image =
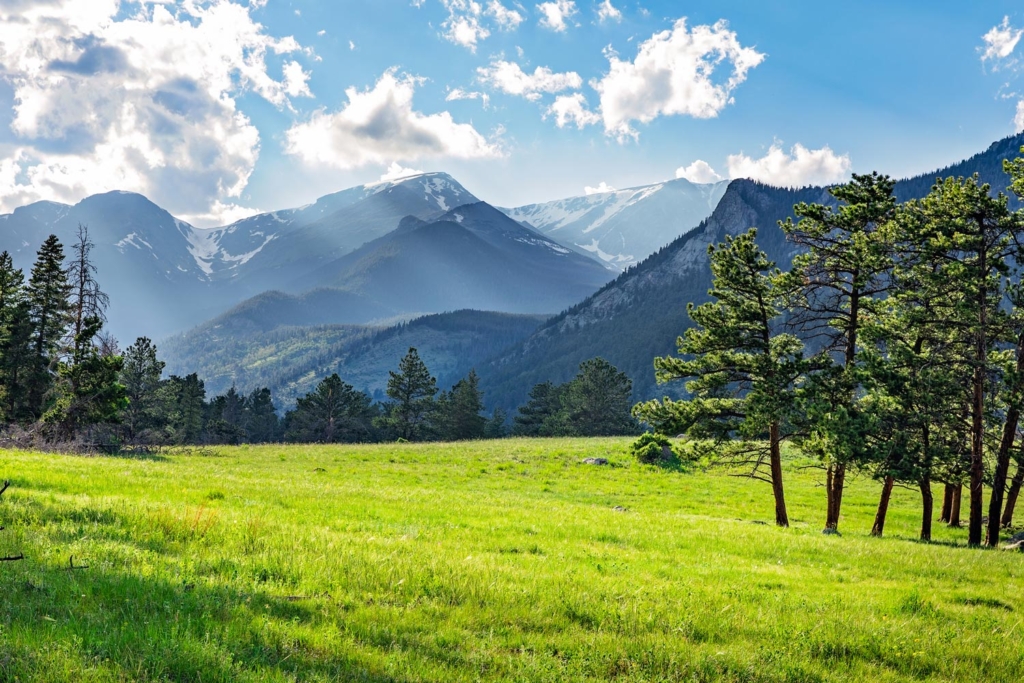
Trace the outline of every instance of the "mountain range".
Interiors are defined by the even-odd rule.
[[[681,180],[502,210],[480,200],[447,174],[429,173],[353,188],[321,198],[309,206],[257,215],[221,228],[197,230],[139,195],[115,192],[90,197],[73,206],[41,201],[0,217],[0,249],[10,250],[19,266],[30,268],[35,249],[51,231],[69,243],[78,224],[89,225],[102,285],[111,296],[110,327],[122,341],[143,334],[158,339],[174,373],[198,371],[213,391],[269,385],[287,403],[329,372],[338,371],[354,385],[379,393],[390,370],[409,346],[423,347],[445,381],[477,368],[488,406],[514,409],[537,382],[569,380],[583,360],[600,355],[631,375],[637,399],[680,389],[655,386],[651,359],[674,352],[675,339],[688,327],[687,303],[706,301],[710,280],[707,247],[757,225],[759,243],[780,267],[788,267],[795,252],[777,226],[797,202],[832,202],[826,188],[783,189],[743,179],[703,186]],[[1020,133],[959,164],[896,183],[900,200],[924,196],[938,176],[978,174],[998,190],[1006,185],[1001,160],[1017,155],[1024,139]]]

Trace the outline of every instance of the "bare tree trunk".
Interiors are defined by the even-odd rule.
[[[973,383],[972,424],[972,440],[969,494],[970,492],[968,546],[980,546],[982,542],[984,505],[983,495],[984,477],[984,392],[985,382],[983,368],[979,366],[987,358],[982,339],[978,351],[979,367],[975,367]]]
[[[775,514],[777,526],[788,527],[789,523],[784,494],[781,461],[781,452],[779,426],[777,422],[770,425],[770,460],[773,491],[775,503]]]
[[[894,485],[894,478],[890,476],[884,478],[883,487],[874,522],[871,532],[871,536],[881,537],[883,534],[886,517],[892,490]]]
[[[958,483],[954,488],[949,523],[949,527],[958,528],[961,526],[960,516],[961,518],[961,509],[963,485]]]
[[[1004,511],[1001,520],[1001,525],[1005,528],[1009,528],[1012,524],[1015,506],[1021,489],[1024,484],[1024,459],[1018,465],[1017,471],[1013,479],[1008,493]]]
[[[919,481],[919,485],[922,495],[922,522],[920,536],[921,540],[926,541],[931,541],[932,519],[934,500],[929,477],[926,475]]]
[[[954,487],[954,486],[946,482],[944,489],[943,501],[939,521],[948,523],[950,519]]]

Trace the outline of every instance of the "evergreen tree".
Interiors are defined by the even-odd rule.
[[[491,419],[487,420],[484,431],[484,438],[489,439],[500,439],[506,437],[508,433],[507,420],[507,413],[503,410],[498,408],[493,411]]]
[[[59,363],[56,380],[50,394],[49,407],[43,417],[44,422],[54,428],[56,437],[65,440],[73,438],[85,427],[99,424],[116,422],[120,412],[127,404],[124,386],[118,380],[123,367],[122,356],[102,354],[92,342],[103,325],[97,317],[87,317],[79,333],[72,342],[73,354],[69,360]]]
[[[161,378],[165,365],[157,356],[157,349],[150,339],[141,337],[123,353],[124,362],[120,376],[120,382],[125,388],[127,404],[122,412],[121,421],[126,439],[130,443],[135,443],[145,432],[159,427],[161,414],[160,395]]]
[[[793,211],[801,220],[779,223],[789,240],[805,252],[794,258],[790,279],[794,288],[799,285],[802,296],[794,302],[792,322],[806,341],[822,349],[816,361],[819,367],[804,391],[807,422],[801,448],[818,456],[825,463],[827,504],[825,530],[838,530],[847,466],[865,457],[865,438],[871,427],[857,407],[861,379],[858,367],[858,338],[865,321],[871,317],[888,289],[891,264],[891,247],[885,228],[895,216],[894,182],[886,176],[854,174],[852,182],[828,190],[839,203],[838,208],[822,204],[798,204]]]
[[[917,204],[921,229],[921,251],[938,267],[922,275],[920,286],[944,296],[949,303],[942,312],[942,325],[959,339],[961,357],[968,376],[964,381],[970,388],[967,402],[970,418],[970,513],[968,545],[981,545],[983,532],[986,437],[993,427],[994,412],[988,400],[999,386],[1000,364],[998,354],[992,354],[999,343],[1013,341],[1009,312],[1006,306],[1006,278],[1010,273],[1010,263],[1019,254],[1017,245],[1024,237],[1024,223],[1009,211],[1005,195],[992,196],[988,185],[980,184],[977,178],[949,178],[936,184],[931,193]],[[997,477],[1002,474],[998,490],[992,493],[998,499],[995,519],[990,519],[989,543],[998,544],[999,516],[1009,459],[1008,451],[997,464]]]
[[[471,370],[468,376],[455,384],[450,392],[441,396],[435,413],[437,417],[437,431],[442,440],[453,441],[473,440],[484,438],[488,420],[480,414],[483,410],[482,394],[479,388],[479,379],[475,370]]]
[[[364,442],[370,439],[372,432],[372,423],[376,413],[372,405],[372,399],[366,394],[343,382],[336,373],[319,383],[315,390],[298,399],[295,410],[286,415],[286,439],[290,441],[312,443]]]
[[[23,274],[21,270],[14,267],[10,254],[5,251],[0,256],[0,416],[4,421],[17,420],[25,417],[24,409],[27,402],[24,381],[31,369],[30,343],[31,331]]]
[[[639,429],[631,414],[631,403],[632,383],[628,376],[600,357],[581,362],[578,374],[567,386],[562,401],[562,410],[568,434],[580,436],[612,436],[634,434]]]
[[[549,381],[534,386],[530,392],[529,402],[518,408],[514,421],[513,433],[519,436],[535,437],[555,435],[559,430],[558,420],[562,409],[562,399],[567,385],[555,385]]]
[[[396,437],[410,441],[420,440],[429,436],[430,422],[435,406],[435,397],[438,391],[436,381],[420,358],[415,348],[410,348],[407,354],[400,362],[398,372],[390,371],[386,394],[391,400],[386,414],[381,420],[381,425]]]
[[[682,401],[665,400],[638,404],[634,414],[654,427],[657,432],[670,435],[682,432],[696,439],[713,439],[712,451],[733,465],[738,461],[751,467],[751,476],[768,481],[774,489],[776,525],[789,526],[781,469],[781,445],[793,415],[797,382],[807,369],[802,354],[803,345],[795,336],[778,332],[778,319],[787,306],[789,293],[784,287],[785,279],[756,244],[756,228],[709,250],[713,275],[712,302],[688,308],[696,327],[688,329],[678,342],[680,357],[656,358],[655,365],[658,381],[689,380],[685,387],[692,397]],[[766,463],[769,472],[761,473]]]
[[[199,444],[204,431],[206,414],[205,389],[204,382],[193,372],[184,378],[171,375],[165,386],[166,398],[169,404],[169,423],[173,442],[179,444]]]
[[[52,376],[56,369],[61,343],[71,319],[71,306],[69,300],[72,289],[64,269],[64,249],[56,236],[50,235],[39,250],[31,274],[27,290],[28,312],[32,330],[31,346],[32,352],[31,366],[25,380],[28,408],[36,416],[42,415],[44,397],[51,385]]]
[[[209,404],[206,422],[206,440],[211,443],[219,443],[236,445],[245,442],[248,437],[244,426],[245,418],[245,398],[237,393],[233,386],[225,394],[214,398]]]
[[[260,388],[254,390],[246,397],[244,415],[244,425],[248,440],[252,443],[270,443],[279,440],[279,421],[269,388]]]

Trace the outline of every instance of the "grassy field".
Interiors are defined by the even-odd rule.
[[[456,445],[395,445],[352,447],[243,447],[141,460],[0,452],[0,475],[13,483],[0,502],[0,555],[25,553],[27,560],[0,564],[0,680],[5,681],[568,681],[1021,681],[1024,677],[1024,554],[965,549],[965,532],[937,525],[935,543],[917,543],[918,493],[897,490],[884,540],[868,537],[879,485],[864,479],[852,481],[844,503],[843,537],[821,535],[824,494],[814,470],[787,468],[792,529],[774,529],[769,486],[720,473],[664,471],[630,461],[627,440],[601,440],[514,440]],[[612,466],[581,465],[587,456],[607,457]]]

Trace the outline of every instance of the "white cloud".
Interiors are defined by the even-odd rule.
[[[1004,16],[1002,23],[990,29],[982,38],[985,44],[983,48],[979,48],[982,62],[995,61],[995,68],[999,68],[999,63],[1011,56],[1024,33],[1024,29],[1016,29],[1010,25],[1008,16]]]
[[[1014,118],[1015,131],[1019,133],[1024,131],[1024,100],[1020,100],[1017,104],[1015,119]]]
[[[567,23],[578,11],[574,0],[555,0],[551,2],[545,2],[537,5],[536,8],[541,15],[540,25],[557,32],[564,32],[567,28]]]
[[[696,160],[687,166],[676,169],[676,178],[681,178],[697,184],[705,184],[717,182],[723,179],[708,163],[702,160]]]
[[[800,187],[810,185],[825,185],[844,181],[848,178],[851,170],[851,161],[848,155],[838,155],[827,146],[814,150],[808,149],[800,144],[795,144],[788,155],[779,143],[772,145],[765,156],[758,159],[754,159],[741,153],[729,156],[726,161],[730,178],[748,178],[776,186],[785,187]]]
[[[621,139],[638,136],[631,124],[635,121],[647,123],[662,115],[683,115],[699,118],[712,118],[733,101],[732,93],[746,78],[748,71],[761,63],[766,56],[752,48],[742,46],[725,21],[720,21],[712,26],[700,25],[689,31],[684,18],[677,20],[672,29],[655,34],[640,45],[634,62],[624,61],[609,52],[610,69],[607,75],[591,84],[600,94],[600,109],[606,132]],[[716,77],[715,72],[724,64],[731,66],[731,72],[726,78]]]
[[[622,14],[620,10],[612,5],[611,0],[604,0],[599,6],[597,11],[599,20],[603,22],[605,21],[612,20],[619,22],[622,20]]]
[[[481,24],[480,19],[483,9],[481,5],[474,0],[441,0],[450,15],[442,24],[442,28],[445,29],[444,37],[451,42],[469,49],[475,53],[478,42],[487,38],[490,34],[489,30]]]
[[[481,100],[483,107],[487,109],[490,103],[490,96],[486,93],[475,91],[468,91],[462,88],[454,88],[447,93],[446,97],[446,101],[475,100]]]
[[[584,95],[580,93],[576,93],[569,95],[559,95],[548,109],[545,116],[554,115],[557,127],[564,128],[570,125],[575,125],[579,130],[587,126],[600,123],[602,117],[589,109]]]
[[[584,189],[586,195],[588,196],[596,194],[600,194],[614,192],[617,190],[613,187],[609,186],[606,182],[602,181],[597,187],[586,186]]]
[[[345,90],[348,102],[341,110],[331,113],[321,110],[313,114],[309,121],[292,126],[286,133],[286,151],[308,163],[343,169],[351,169],[373,164],[385,164],[397,160],[408,162],[420,159],[442,157],[466,159],[500,157],[503,153],[499,143],[487,139],[470,124],[456,123],[448,111],[427,115],[413,110],[414,90],[421,80],[407,75],[398,77],[393,69],[384,73],[373,87],[361,92],[353,86]]]
[[[413,176],[422,175],[425,171],[402,167],[398,162],[392,162],[384,174],[380,175],[380,182],[387,182]]]
[[[486,13],[494,18],[495,21],[502,30],[509,31],[515,30],[524,21],[524,17],[518,11],[507,8],[497,0],[491,0],[488,5]]]
[[[357,48],[356,44],[351,40],[350,39],[348,43],[350,51],[355,51]]]
[[[500,60],[491,63],[489,67],[477,68],[478,78],[482,84],[488,85],[508,94],[521,96],[531,101],[537,101],[543,93],[553,94],[566,90],[579,89],[582,85],[582,79],[576,72],[557,73],[546,67],[537,67],[532,74],[524,72],[517,63]]]
[[[242,195],[258,157],[260,136],[252,122],[238,108],[236,97],[248,90],[281,108],[291,107],[290,98],[309,96],[308,75],[296,61],[286,63],[279,78],[271,74],[268,56],[303,52],[294,38],[273,38],[249,14],[263,5],[262,1],[245,5],[223,0],[144,3],[133,13],[121,13],[119,0],[52,0],[0,4],[0,72],[13,90],[12,144],[0,170],[0,211],[39,199],[74,202],[89,194],[117,189],[141,192],[177,214],[204,216],[213,222],[238,210],[231,202]]]

